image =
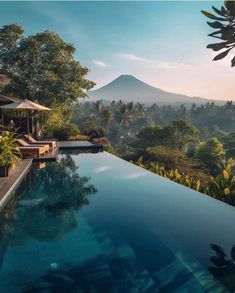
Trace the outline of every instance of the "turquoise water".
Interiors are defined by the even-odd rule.
[[[33,170],[17,190],[7,206],[3,210],[0,217],[0,292],[68,292],[162,292],[233,292],[235,288],[235,208],[167,180],[126,162],[105,152],[95,154],[61,155],[56,163],[49,163],[42,170]]]

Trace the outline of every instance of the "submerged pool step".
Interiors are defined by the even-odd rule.
[[[135,254],[133,250],[124,240],[121,236],[116,233],[109,236],[106,232],[96,232],[96,238],[110,267],[110,270],[116,281],[118,288],[118,292],[160,292],[158,287],[147,270],[143,266],[139,261]]]

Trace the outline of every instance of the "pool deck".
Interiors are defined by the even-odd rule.
[[[10,195],[21,182],[25,176],[29,171],[31,168],[31,164],[32,166],[33,159],[24,159],[17,165],[15,170],[11,176],[7,177],[1,177],[0,180],[0,209],[2,208],[7,201]]]
[[[33,158],[33,162],[45,162],[56,161],[59,149],[58,148],[57,146],[56,148],[55,148],[52,150],[51,150],[43,156]]]
[[[84,151],[99,152],[104,150],[102,145],[90,143],[89,141],[58,141],[58,147],[43,156],[37,158],[23,159],[17,166],[14,172],[11,176],[7,177],[0,177],[0,210],[4,205],[8,199],[11,194],[20,183],[27,174],[31,168],[33,162],[40,163],[54,161],[56,161],[59,150]]]
[[[96,150],[103,150],[103,146],[99,144],[94,144],[88,141],[58,141],[58,148],[61,150]]]
[[[75,151],[85,151],[87,150],[92,152],[95,151],[103,151],[103,146],[99,144],[94,144],[88,141],[58,141],[57,144],[57,148],[55,148],[51,151],[43,156],[37,158],[33,158],[33,161],[36,162],[43,162],[56,161],[57,156],[59,152],[59,150],[64,151],[68,150]]]

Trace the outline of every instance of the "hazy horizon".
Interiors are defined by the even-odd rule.
[[[234,83],[235,69],[230,67],[230,57],[217,62],[212,61],[214,54],[205,47],[214,40],[206,35],[211,31],[206,22],[208,20],[200,13],[200,9],[211,11],[211,5],[221,6],[223,1],[195,1],[183,2],[169,1],[147,2],[58,2],[29,2],[0,2],[0,26],[11,23],[17,23],[23,27],[27,35],[43,31],[47,29],[58,33],[65,41],[70,42],[76,47],[78,60],[90,69],[88,77],[96,82],[96,89],[101,87],[123,74],[129,74],[153,86],[170,92],[211,99],[228,100],[235,100],[235,88]]]

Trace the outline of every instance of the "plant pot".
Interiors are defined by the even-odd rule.
[[[15,167],[15,165],[10,165],[4,166],[0,165],[0,177],[7,177],[12,175],[14,171]]]

